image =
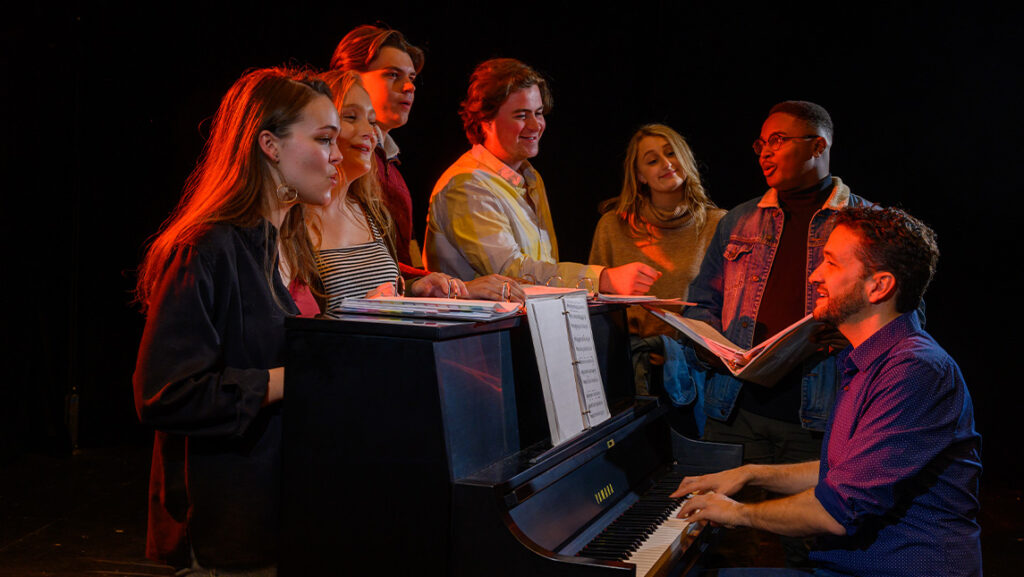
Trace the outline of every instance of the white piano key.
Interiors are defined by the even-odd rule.
[[[692,535],[698,528],[697,524],[681,519],[676,518],[682,506],[682,502],[671,513],[669,517],[648,537],[638,549],[627,558],[626,562],[636,564],[636,577],[642,577],[659,572],[676,554],[681,552],[683,534]]]

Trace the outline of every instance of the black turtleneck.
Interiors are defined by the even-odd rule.
[[[755,345],[774,335],[805,316],[805,296],[807,277],[807,244],[810,222],[813,216],[825,203],[832,191],[833,179],[830,175],[811,187],[799,191],[778,193],[778,201],[784,215],[784,224],[756,320],[754,340]],[[772,388],[751,385],[743,386],[740,402],[742,408],[759,415],[788,422],[799,422],[802,371],[799,365]]]

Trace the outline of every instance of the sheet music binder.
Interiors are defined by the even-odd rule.
[[[556,446],[606,420],[610,417],[596,354],[585,294],[569,294],[558,297],[527,300],[526,306],[534,348],[536,355],[551,437],[552,446]]]

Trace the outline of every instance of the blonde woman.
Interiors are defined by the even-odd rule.
[[[338,143],[344,157],[339,167],[341,178],[328,205],[316,210],[309,223],[311,238],[317,249],[317,259],[326,311],[335,310],[345,297],[364,297],[370,292],[387,294],[393,288],[400,271],[396,256],[393,221],[381,197],[381,186],[376,173],[376,163],[373,156],[377,138],[375,110],[358,74],[351,71],[330,71],[321,77],[330,86],[341,122]],[[435,272],[422,276],[409,276],[404,294],[416,296],[476,298],[496,300],[504,297],[522,301],[522,291],[514,281],[496,274],[467,283],[442,273]]]
[[[650,124],[640,128],[630,140],[624,163],[624,178],[620,196],[603,201],[600,208],[604,213],[596,228],[589,260],[590,264],[613,267],[632,262],[641,262],[662,271],[662,276],[651,285],[650,294],[663,298],[686,298],[690,282],[697,276],[706,249],[711,240],[717,224],[724,214],[709,198],[704,190],[692,151],[682,136],[666,125]],[[628,311],[631,334],[634,338],[634,361],[647,349],[660,353],[658,334],[674,336],[674,330],[637,306]],[[638,367],[638,392],[647,393],[644,364]]]

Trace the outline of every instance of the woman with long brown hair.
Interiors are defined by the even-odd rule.
[[[226,93],[214,117],[209,138],[178,205],[150,245],[138,272],[137,298],[147,317],[133,381],[139,418],[156,429],[151,481],[147,555],[196,575],[221,574],[274,575],[276,570],[280,517],[280,401],[283,396],[284,319],[300,312],[287,288],[315,285],[316,271],[313,251],[306,232],[303,203],[325,205],[339,179],[336,166],[342,159],[336,142],[340,123],[326,84],[290,69],[262,69],[245,73]]]

